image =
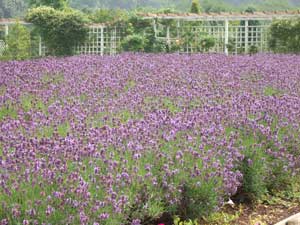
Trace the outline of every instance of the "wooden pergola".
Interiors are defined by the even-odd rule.
[[[272,21],[277,20],[291,19],[300,17],[300,10],[296,11],[263,12],[245,13],[204,13],[198,14],[188,13],[176,14],[178,13],[160,14],[154,14],[148,13],[139,15],[144,19],[149,19],[153,20],[153,28],[155,32],[155,37],[159,39],[164,40],[169,44],[174,42],[181,38],[183,24],[186,23],[198,21],[204,23],[193,28],[196,36],[198,31],[198,33],[205,33],[213,37],[217,41],[216,48],[211,51],[220,52],[224,51],[228,55],[230,41],[234,42],[234,53],[238,53],[238,49],[243,49],[240,52],[248,53],[250,45],[258,48],[258,50],[262,52],[267,50],[268,29]],[[175,37],[171,37],[170,26],[163,27],[166,35],[163,37],[159,36],[158,20],[162,21],[167,20],[173,20],[177,22],[176,28]],[[257,24],[253,24],[254,20]],[[239,21],[239,25],[235,23]]]

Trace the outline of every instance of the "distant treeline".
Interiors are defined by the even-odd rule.
[[[78,8],[111,8],[115,9],[117,8],[130,10],[135,9],[153,10],[158,9],[165,8],[169,8],[180,11],[188,11],[190,7],[192,0],[71,0],[71,6]],[[281,10],[290,9],[295,9],[295,7],[300,7],[300,0],[235,0],[200,0],[200,4],[203,11],[208,12],[231,11],[243,11],[248,8],[252,7],[259,11]]]
[[[189,11],[192,0],[70,0],[69,3],[71,7],[87,10],[93,10],[98,8],[117,9],[133,10],[150,11],[154,11],[168,8],[173,10],[186,12]],[[256,11],[265,11],[293,9],[300,8],[300,0],[228,0],[200,0],[201,10],[204,12],[238,11],[244,11],[250,8]],[[22,17],[30,4],[31,0],[0,0],[0,18]]]

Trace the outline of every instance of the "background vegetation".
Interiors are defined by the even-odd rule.
[[[191,6],[192,0],[118,0],[70,0],[69,3],[73,8],[95,11],[93,10],[101,8],[110,9],[142,10],[152,11],[156,11],[163,8],[170,8],[179,11],[189,11]],[[243,11],[250,7],[260,11],[284,10],[287,9],[295,9],[300,7],[300,1],[296,0],[267,0],[263,1],[259,0],[199,0],[203,11],[208,12],[233,11]],[[26,11],[29,7],[35,6],[48,5],[54,7],[54,8],[64,6],[66,5],[66,1],[62,0],[57,1],[43,0],[0,0],[0,18],[21,17],[25,15]]]

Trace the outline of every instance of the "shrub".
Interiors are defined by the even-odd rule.
[[[202,36],[200,40],[201,50],[203,52],[207,52],[215,46],[215,39],[213,37],[209,36],[203,36],[203,38]]]
[[[28,30],[18,22],[10,27],[10,29],[9,33],[5,39],[6,47],[6,48],[3,55],[3,59],[10,60],[22,60],[30,58],[30,34]]]
[[[218,186],[219,181],[217,179],[203,180],[194,179],[194,181],[190,182],[185,184],[183,189],[181,205],[179,207],[179,213],[181,218],[186,219],[196,219],[206,215],[208,215],[214,211],[218,205],[218,197],[219,193],[215,190]]]
[[[257,46],[251,45],[249,49],[249,53],[251,54],[255,54],[259,52],[257,51],[259,51]]]
[[[191,7],[190,12],[193,13],[199,14],[200,12],[200,5],[198,0],[193,0],[192,3]]]
[[[239,191],[243,198],[247,200],[254,200],[261,199],[263,195],[271,192],[290,189],[290,185],[291,185],[288,181],[288,177],[290,177],[291,171],[286,167],[285,169],[284,167],[288,162],[283,158],[278,158],[273,155],[278,155],[281,150],[277,148],[273,141],[266,136],[260,132],[255,130],[250,129],[246,131],[248,132],[242,131],[241,136],[241,144],[244,149],[244,160],[240,162],[238,169],[242,172],[243,176],[243,180],[242,185]],[[274,122],[273,126],[276,126],[276,122]],[[270,149],[272,149],[272,153]]]
[[[48,52],[52,55],[62,56],[67,55],[72,55],[76,44],[84,42],[87,36],[88,29],[86,25],[87,21],[83,14],[78,11],[71,9],[67,9],[60,11],[50,7],[40,7],[29,10],[26,19],[35,25],[39,31],[48,49]]]
[[[156,52],[157,53],[162,52],[166,52],[167,46],[165,42],[165,41],[160,40],[156,40],[153,44],[152,52]]]
[[[146,45],[146,41],[145,37],[144,37],[140,35],[134,34],[135,35],[130,35],[128,36],[122,41],[121,46],[124,51],[137,52],[144,51],[145,45]]]
[[[268,43],[271,50],[278,53],[299,53],[300,51],[300,44],[299,40],[300,36],[300,19],[296,19],[298,20],[282,20],[273,22],[270,28],[270,38]]]

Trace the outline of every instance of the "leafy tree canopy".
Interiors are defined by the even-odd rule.
[[[86,39],[88,30],[87,25],[86,25],[88,21],[84,14],[78,11],[69,8],[62,10],[57,10],[51,7],[47,7],[43,6],[29,10],[25,20],[32,23],[36,26],[45,42],[48,49],[50,55],[72,55],[76,44],[81,43]]]

